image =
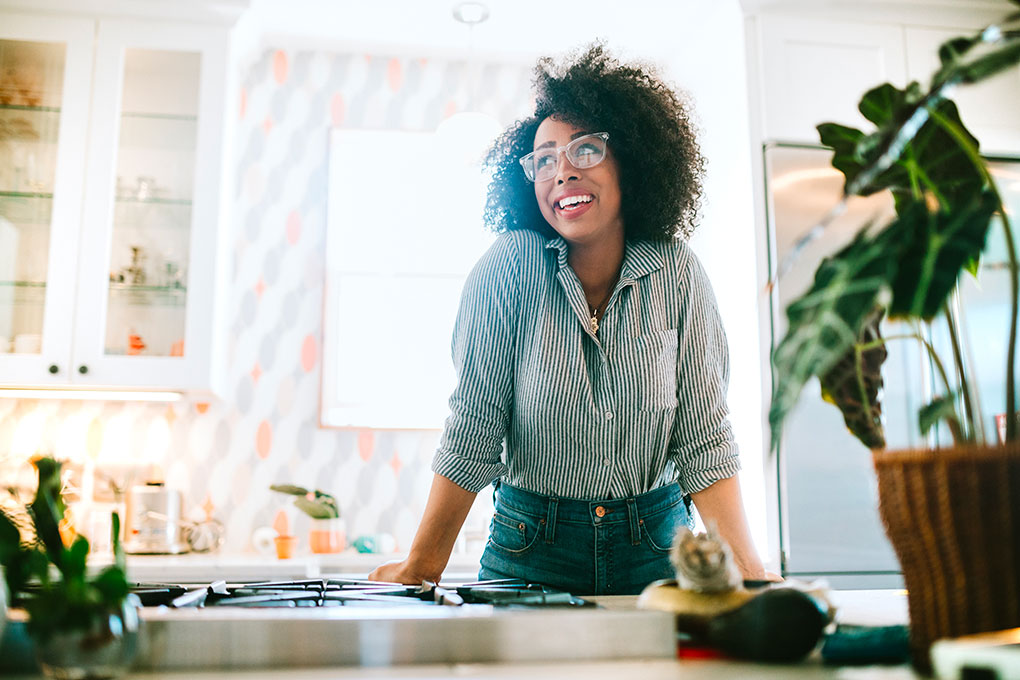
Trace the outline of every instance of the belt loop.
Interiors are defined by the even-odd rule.
[[[556,518],[558,503],[558,499],[554,497],[550,497],[548,506],[545,530],[545,537],[544,539],[547,544],[552,544],[554,540],[556,522]]]
[[[633,498],[627,498],[626,500],[631,533],[632,545],[639,545],[641,541],[641,531],[635,499]]]

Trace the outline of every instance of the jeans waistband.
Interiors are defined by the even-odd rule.
[[[607,500],[587,500],[564,498],[539,494],[501,482],[496,492],[496,508],[505,505],[523,513],[546,518],[551,511],[555,518],[549,518],[551,523],[556,521],[589,522],[595,524],[630,521],[635,513],[639,518],[673,507],[684,498],[678,483],[674,483],[627,498]]]

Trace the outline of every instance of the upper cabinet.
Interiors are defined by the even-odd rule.
[[[754,15],[748,23],[749,71],[756,139],[773,141],[818,143],[817,124],[824,122],[836,122],[868,130],[874,128],[856,109],[863,93],[885,81],[901,87],[913,79],[926,88],[938,65],[937,47],[952,37],[970,35],[1009,10],[1007,4],[1001,13],[986,10],[955,19],[949,8],[927,18],[914,7],[912,12],[887,13],[845,10],[838,16],[823,16],[820,9],[806,17],[784,12],[764,12]],[[961,86],[949,94],[961,109],[962,119],[981,142],[984,153],[1020,154],[1020,118],[1013,113],[1020,109],[1020,69],[1015,69],[975,86]],[[928,18],[951,26],[926,26]],[[846,19],[850,16],[868,21]]]
[[[1020,68],[1012,68],[988,80],[972,86],[960,86],[949,94],[959,107],[962,120],[980,141],[982,152],[988,154],[1002,153],[1010,155],[1020,153],[1020,86]],[[959,31],[942,29],[907,27],[905,31],[905,44],[909,79],[926,84],[939,65],[937,53],[938,47],[946,41],[959,35]]]
[[[762,15],[760,19],[760,70],[763,98],[763,124],[766,138],[773,140],[818,142],[816,125],[829,121],[863,127],[866,122],[857,110],[857,104],[862,94],[879,83],[889,81],[901,87],[906,81],[901,28],[877,24],[797,18],[785,15]]]
[[[134,20],[37,17],[5,13],[0,24],[0,386],[85,386],[217,392],[223,312],[227,191],[226,187],[229,92],[228,27]]]

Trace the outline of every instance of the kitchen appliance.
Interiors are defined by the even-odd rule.
[[[131,486],[126,496],[126,507],[124,551],[128,553],[137,554],[175,554],[187,552],[188,547],[184,539],[181,511],[183,502],[181,491],[167,487],[163,482],[150,482],[144,485]]]
[[[588,599],[518,580],[488,581],[441,587],[430,583],[414,586],[329,577],[320,579],[230,584],[222,581],[202,584],[137,584],[133,589],[143,603],[140,647],[135,670],[179,670],[347,665],[369,666],[436,663],[675,658],[676,638],[673,615],[667,612],[603,607]],[[0,672],[26,669],[32,657],[21,610],[16,610],[0,650]]]

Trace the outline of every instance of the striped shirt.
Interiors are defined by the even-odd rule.
[[[598,500],[633,496],[678,481],[684,493],[696,492],[739,471],[738,452],[727,417],[728,351],[713,292],[704,270],[685,241],[627,243],[619,278],[596,334],[591,333],[589,308],[580,282],[567,261],[567,244],[560,236],[550,239],[531,230],[504,232],[482,257],[466,279],[453,336],[452,351],[458,380],[431,470],[476,493],[496,479],[547,496]]]

